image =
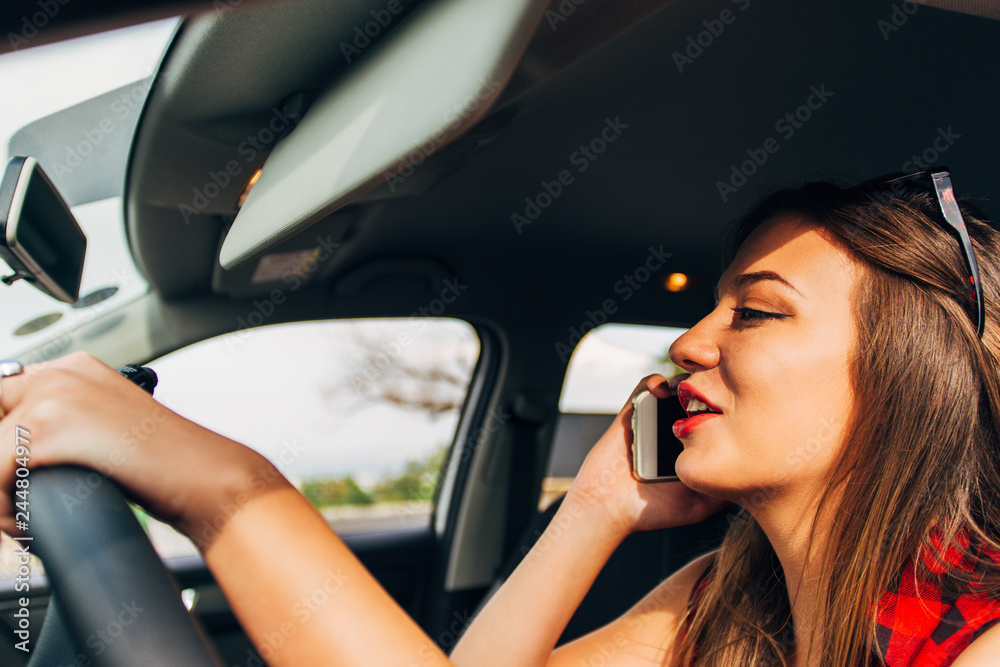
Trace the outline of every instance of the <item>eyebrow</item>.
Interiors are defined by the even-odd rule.
[[[735,278],[735,283],[738,288],[744,288],[756,283],[764,281],[774,281],[784,285],[797,293],[801,296],[801,292],[793,285],[776,272],[768,270],[752,272],[741,274]],[[718,284],[715,289],[715,298],[717,304],[720,299]]]

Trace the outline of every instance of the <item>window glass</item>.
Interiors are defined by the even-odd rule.
[[[44,13],[35,13],[6,37],[13,50],[0,56],[0,88],[8,94],[0,105],[0,159],[21,155],[34,156],[66,200],[89,240],[81,284],[80,299],[73,307],[53,300],[22,280],[3,290],[3,324],[0,328],[0,356],[34,361],[36,356],[23,354],[50,341],[48,351],[106,309],[123,305],[148,291],[145,281],[135,267],[128,249],[123,216],[122,191],[127,154],[142,105],[153,85],[157,64],[177,26],[178,18],[158,21],[38,46],[31,41],[48,18]],[[6,263],[0,260],[1,275],[12,273]]]
[[[453,436],[479,351],[478,337],[466,322],[443,319],[407,318],[297,323],[244,330],[179,350],[151,364],[160,377],[155,396],[170,408],[195,421],[259,451],[293,482],[341,534],[390,530],[429,523],[440,469]],[[189,542],[168,528],[150,520],[148,529],[162,555],[169,556],[192,552]]]
[[[542,510],[567,490],[590,448],[609,426],[641,378],[652,373],[659,373],[669,377],[680,370],[670,362],[667,354],[670,344],[686,330],[678,328],[634,325],[608,324],[596,328],[585,335],[575,349],[569,362],[560,400],[560,414],[555,433],[551,456],[539,503]]]
[[[248,329],[191,345],[147,364],[159,375],[154,397],[177,413],[259,451],[301,490],[340,534],[375,532],[429,524],[440,470],[456,429],[459,409],[465,398],[480,346],[472,326],[459,320],[410,318],[295,323]],[[167,558],[197,553],[192,543],[171,528],[137,511],[160,555]],[[12,552],[0,562],[0,579],[14,579],[17,565]],[[141,442],[143,433],[141,424],[134,434]],[[31,574],[43,573],[36,561]]]

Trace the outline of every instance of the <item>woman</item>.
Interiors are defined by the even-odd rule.
[[[747,217],[736,239],[737,252],[718,285],[718,306],[673,344],[670,358],[689,373],[678,388],[690,416],[674,426],[685,447],[675,466],[681,483],[638,484],[628,472],[630,401],[589,455],[548,531],[466,632],[450,659],[455,665],[867,665],[989,665],[1000,650],[1000,522],[998,324],[999,234],[965,210],[976,253],[971,258],[942,218],[939,198],[949,207],[950,188],[939,182],[938,192],[921,176],[887,186],[844,190],[820,183],[770,197]],[[294,627],[294,639],[268,651],[271,665],[444,665],[450,662],[377,585],[306,501],[256,453],[175,415],[158,413],[159,430],[114,468],[113,476],[133,497],[194,539],[255,645],[268,647],[268,634],[290,621],[288,610],[337,571],[338,595]],[[114,452],[118,436],[159,408],[148,396],[90,357],[76,355],[1,381],[0,448],[13,448],[15,424],[32,430],[32,466],[68,462],[100,467]],[[671,576],[616,622],[552,651],[563,628],[613,549],[632,531],[694,523],[734,501],[744,508],[719,551],[702,557]],[[11,498],[1,497],[0,528],[15,533]],[[13,454],[2,456],[0,484],[9,491],[14,481]],[[981,307],[969,275],[980,275],[987,313],[980,339]],[[652,375],[637,386],[666,397],[665,378]],[[262,548],[261,534],[283,535],[283,549]],[[222,529],[208,531],[224,506],[232,517]]]

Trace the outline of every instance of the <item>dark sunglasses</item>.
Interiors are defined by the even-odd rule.
[[[887,190],[894,194],[898,194],[903,186],[910,182],[922,184],[930,183],[947,227],[956,232],[964,254],[967,267],[970,273],[970,282],[976,296],[976,318],[974,322],[980,339],[984,331],[984,303],[978,266],[966,223],[961,213],[955,196],[948,169],[944,166],[932,169],[911,173],[897,174],[881,178],[862,184],[857,188],[879,192]]]

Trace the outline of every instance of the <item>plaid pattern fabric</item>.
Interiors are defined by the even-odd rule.
[[[1000,591],[986,591],[974,580],[966,591],[959,595],[943,591],[938,584],[919,578],[912,557],[889,590],[882,595],[875,609],[876,627],[876,652],[883,657],[887,667],[947,667],[978,637],[1000,620]],[[934,574],[944,573],[945,562],[966,572],[973,573],[972,565],[953,545],[942,551],[940,541],[932,536],[933,552],[924,554],[923,561]],[[1000,565],[1000,554],[991,551],[980,551]],[[964,548],[969,546],[967,536],[960,534],[957,539]]]
[[[964,593],[956,595],[943,591],[938,584],[918,578],[913,558],[906,562],[900,575],[881,597],[874,610],[877,625],[873,656],[883,656],[886,667],[948,667],[978,637],[1000,621],[1000,591],[986,591],[974,581]],[[932,573],[940,574],[945,571],[945,561],[969,573],[973,572],[972,564],[952,546],[942,552],[940,540],[932,536],[932,543],[937,553],[924,554],[924,562]],[[694,611],[700,603],[714,575],[716,562],[714,557],[694,586],[689,601],[689,612],[685,622],[686,635]],[[986,555],[1000,566],[1000,552],[980,549],[980,555]],[[963,547],[969,547],[968,537],[960,533],[958,540]]]

